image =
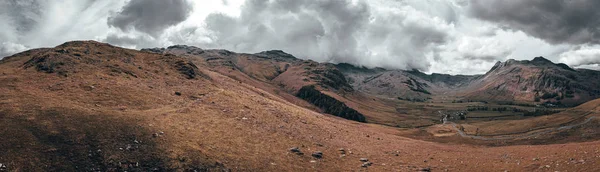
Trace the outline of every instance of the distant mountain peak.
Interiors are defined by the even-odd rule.
[[[551,61],[541,56],[538,57],[535,57],[533,60],[529,61],[531,63],[535,65],[554,65],[556,64]]]
[[[296,59],[296,57],[292,55],[281,50],[269,50],[267,51],[263,51],[259,53],[254,54],[256,55],[270,58],[277,57],[281,57],[293,59]]]
[[[558,67],[567,70],[571,70],[571,71],[575,70],[571,68],[567,65],[562,63],[555,63],[550,60],[545,58],[541,56],[537,57],[536,57],[531,60],[522,60],[508,59],[507,61],[503,62],[498,61],[492,68],[490,72],[495,70],[496,69],[501,68],[507,66],[511,66],[515,64],[539,67]]]
[[[531,61],[534,62],[548,62],[553,63],[551,61],[541,56],[537,57],[536,57]]]
[[[182,45],[173,45],[168,47],[166,48],[168,49],[187,49],[185,50],[190,49],[200,49],[200,50],[202,49],[194,46]]]
[[[551,61],[541,56],[537,56],[539,57],[536,57],[531,60],[521,60],[509,59],[504,62],[499,62],[501,61],[496,62],[495,66],[497,66],[504,65],[504,66],[512,64],[532,64],[537,65],[552,64],[556,64]]]
[[[503,62],[499,61],[498,60],[490,70],[491,71],[499,67],[503,64],[505,64]]]
[[[555,63],[541,56],[537,57],[536,57],[532,60],[527,63],[530,64],[538,66],[547,66],[558,67],[567,70],[573,71],[575,70],[571,68],[567,65],[563,63]]]

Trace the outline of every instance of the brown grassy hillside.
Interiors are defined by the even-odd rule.
[[[414,171],[418,170],[451,171],[600,171],[600,142],[572,143],[552,145],[492,147],[434,143],[401,137],[401,131],[395,128],[356,122],[316,112],[309,108],[297,105],[266,87],[262,88],[227,75],[189,57],[136,51],[88,41],[75,41],[54,48],[31,50],[0,60],[0,162],[10,171],[244,171]],[[360,158],[367,158],[371,165],[362,168]],[[291,147],[298,147],[302,155],[291,152]],[[310,155],[318,151],[322,152],[322,159]]]

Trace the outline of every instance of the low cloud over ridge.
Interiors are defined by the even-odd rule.
[[[510,1],[493,0],[489,1],[463,0],[435,1],[409,0],[402,1],[386,0],[238,0],[216,1],[168,0],[70,0],[60,1],[11,0],[0,2],[0,58],[30,48],[55,46],[63,42],[72,40],[91,39],[131,48],[163,47],[176,44],[192,45],[204,48],[217,48],[250,53],[273,49],[281,49],[298,57],[323,62],[348,63],[370,67],[383,67],[393,69],[417,69],[427,72],[459,74],[485,73],[495,62],[510,59],[530,59],[537,56],[543,56],[555,62],[563,62],[575,67],[598,65],[598,23],[595,19],[600,14],[595,10],[600,4],[592,0]]]

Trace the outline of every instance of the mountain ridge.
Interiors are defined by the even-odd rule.
[[[303,60],[280,50],[270,50],[252,54],[240,53],[219,49],[204,49],[193,46],[181,45],[174,45],[164,48],[145,48],[140,50],[144,52],[190,56],[200,56],[205,58],[201,63],[220,67],[227,67],[238,70],[252,78],[265,82],[277,82],[292,94],[304,86],[314,83],[319,85],[325,89],[341,90],[348,93],[354,90],[370,94],[392,98],[426,101],[432,98],[432,94],[455,93],[465,101],[485,101],[489,99],[501,101],[512,101],[533,103],[540,102],[561,103],[565,102],[570,107],[598,97],[600,90],[595,89],[589,84],[585,84],[584,79],[595,83],[597,79],[593,78],[599,73],[593,70],[575,69],[561,63],[555,63],[543,57],[536,57],[531,60],[518,60],[510,59],[503,62],[497,62],[487,73],[480,75],[456,75],[432,73],[426,74],[417,70],[392,70],[381,68],[367,68],[345,63],[336,64],[315,62],[310,60]],[[544,94],[558,94],[559,100],[543,100]],[[302,76],[285,72],[290,69],[304,72]],[[57,48],[79,43],[75,41],[61,44]],[[101,43],[97,43],[111,47],[112,45]],[[31,50],[22,53],[33,52],[37,50]],[[3,60],[9,60],[10,56]],[[520,89],[522,93],[517,94]]]

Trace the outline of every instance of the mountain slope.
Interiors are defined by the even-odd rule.
[[[478,76],[452,75],[434,73],[429,75],[416,70],[411,71],[399,70],[388,70],[379,68],[373,69],[360,68],[347,64],[338,64],[337,66],[344,74],[348,79],[353,87],[359,91],[383,97],[396,98],[403,100],[424,101],[430,99],[436,95],[453,90],[454,89],[466,86],[473,79]]]
[[[523,61],[510,60],[503,63],[497,63],[489,72],[475,80],[466,88],[466,99],[484,101],[526,102],[531,103],[538,102],[542,103],[546,102],[554,104],[562,104],[570,106],[577,105],[596,98],[600,97],[600,87],[596,87],[600,84],[600,72],[589,70],[573,69],[563,64],[555,64],[548,60],[542,57],[537,57],[530,61],[525,60]]]
[[[199,64],[204,64],[213,70],[242,82],[264,89],[289,101],[307,108],[315,109],[348,119],[395,126],[405,126],[407,117],[425,113],[430,116],[437,113],[426,109],[417,111],[409,109],[410,112],[400,111],[398,105],[388,99],[395,99],[411,102],[468,102],[473,101],[506,103],[511,104],[541,104],[565,106],[574,106],[598,97],[596,85],[600,83],[597,71],[585,70],[574,70],[563,64],[555,64],[543,58],[537,58],[531,61],[521,61],[511,60],[498,64],[485,75],[465,75],[427,74],[414,70],[388,70],[380,68],[368,69],[345,64],[330,64],[298,59],[282,51],[274,50],[252,54],[236,53],[225,50],[205,50],[195,47],[179,45],[166,48],[143,49],[143,51],[184,56]],[[312,88],[324,94],[315,99],[299,96],[298,92],[303,88]],[[407,126],[432,125],[415,123]]]
[[[542,168],[555,171],[598,171],[600,166],[595,157],[600,156],[596,149],[600,142],[574,143],[557,145],[488,147],[440,144],[401,137],[399,129],[356,122],[316,112],[293,103],[279,95],[226,75],[194,58],[124,49],[97,42],[75,41],[54,48],[31,50],[0,60],[0,163],[10,171],[360,171],[412,171],[429,169],[435,171],[476,171],[497,169],[515,171],[530,171]],[[585,161],[585,166],[579,161],[572,163],[564,162],[574,157]],[[367,158],[371,165],[362,166],[361,158]],[[303,154],[297,154],[289,150],[296,146]],[[322,158],[315,158],[311,154],[322,151]],[[542,157],[543,161],[531,160]]]
[[[300,98],[305,100],[313,105],[302,105],[308,108],[317,108],[327,113],[348,119],[362,122],[366,121],[364,115],[346,105],[337,99],[321,93],[321,90],[331,90],[341,94],[354,91],[341,72],[331,64],[325,64],[312,61],[307,61],[298,59],[293,56],[282,51],[276,50],[266,51],[254,54],[250,54],[236,53],[225,50],[205,50],[195,47],[181,45],[177,45],[166,48],[143,49],[143,51],[165,54],[174,54],[188,57],[198,63],[203,63],[212,69],[222,74],[236,79],[242,82],[249,83],[257,87],[272,91],[271,93],[279,95],[289,101],[305,103],[297,100]],[[292,97],[294,95],[299,98]]]

